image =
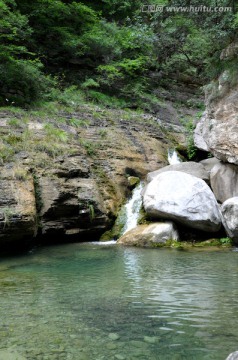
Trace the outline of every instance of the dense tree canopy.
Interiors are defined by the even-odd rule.
[[[206,83],[218,74],[221,66],[219,56],[222,49],[235,39],[238,26],[238,16],[234,0],[204,0],[203,5],[209,7],[231,7],[231,10],[213,12],[170,10],[172,6],[181,7],[201,7],[200,0],[162,0],[158,1],[122,0],[105,0],[100,3],[92,0],[86,1],[60,0],[0,0],[0,103],[13,102],[20,104],[29,104],[51,93],[52,88],[60,88],[74,85],[84,91],[89,98],[97,98],[101,93],[132,101],[143,94],[150,93],[153,88],[163,86],[172,79],[179,81],[185,80],[200,84]],[[163,3],[167,7],[161,12],[141,11],[143,5]]]

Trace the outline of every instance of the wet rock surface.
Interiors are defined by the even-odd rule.
[[[118,241],[118,244],[134,246],[147,247],[154,247],[166,244],[167,241],[178,241],[179,237],[176,227],[172,222],[155,222],[148,225],[140,225],[124,234]]]

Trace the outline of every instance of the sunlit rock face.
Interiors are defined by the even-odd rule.
[[[146,212],[151,218],[158,219],[169,219],[187,226],[193,228],[211,232],[215,232],[219,230],[221,225],[221,218],[217,202],[210,188],[203,180],[191,175],[177,171],[170,171],[160,174],[154,178],[146,187],[143,194],[143,204]]]

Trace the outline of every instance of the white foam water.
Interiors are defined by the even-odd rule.
[[[168,152],[168,161],[170,165],[178,164],[178,163],[182,162],[177,153],[176,150],[172,149],[169,149]]]
[[[136,227],[138,222],[139,214],[142,203],[142,198],[141,193],[143,186],[141,182],[132,192],[132,196],[129,200],[125,206],[126,214],[126,220],[122,233],[123,234]]]

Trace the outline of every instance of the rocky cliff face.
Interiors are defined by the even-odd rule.
[[[3,112],[0,115],[0,130],[1,134],[0,151],[1,168],[0,191],[0,243],[12,246],[40,234],[42,239],[49,242],[58,241],[63,237],[69,240],[86,241],[90,239],[96,239],[111,226],[121,205],[129,193],[128,176],[137,176],[143,179],[147,173],[167,164],[167,149],[172,145],[176,138],[183,139],[182,133],[173,134],[170,127],[170,133],[155,117],[142,115],[131,112],[102,110],[96,107],[90,109],[85,106],[76,113],[62,113],[60,117],[44,119],[42,116],[32,115],[26,118],[26,114],[11,114]]]
[[[221,209],[223,217],[223,224],[229,237],[233,238],[234,242],[238,243],[238,209],[237,205],[238,187],[238,105],[238,75],[236,67],[238,56],[238,43],[231,43],[221,54],[221,59],[228,65],[227,69],[219,76],[218,80],[213,82],[207,87],[206,96],[206,112],[196,127],[194,135],[194,141],[196,146],[202,150],[213,153],[212,154],[222,162],[214,164],[210,173],[211,186],[218,202],[222,204]]]
[[[195,144],[199,149],[210,152],[217,158],[222,161],[232,163],[238,165],[238,75],[231,65],[230,69],[225,71],[219,76],[218,80],[212,82],[206,89],[206,111],[202,119],[197,125],[195,132]],[[233,62],[237,60],[238,55],[237,52],[238,44],[234,43],[222,52],[221,56],[221,60]]]
[[[11,165],[1,169],[0,189],[1,187],[0,196],[0,242],[3,247],[9,243],[14,244],[14,247],[21,248],[23,244],[27,244],[37,233],[37,219],[34,184],[32,175],[25,170],[24,173],[20,170],[18,166]],[[20,244],[17,242],[21,240]]]

